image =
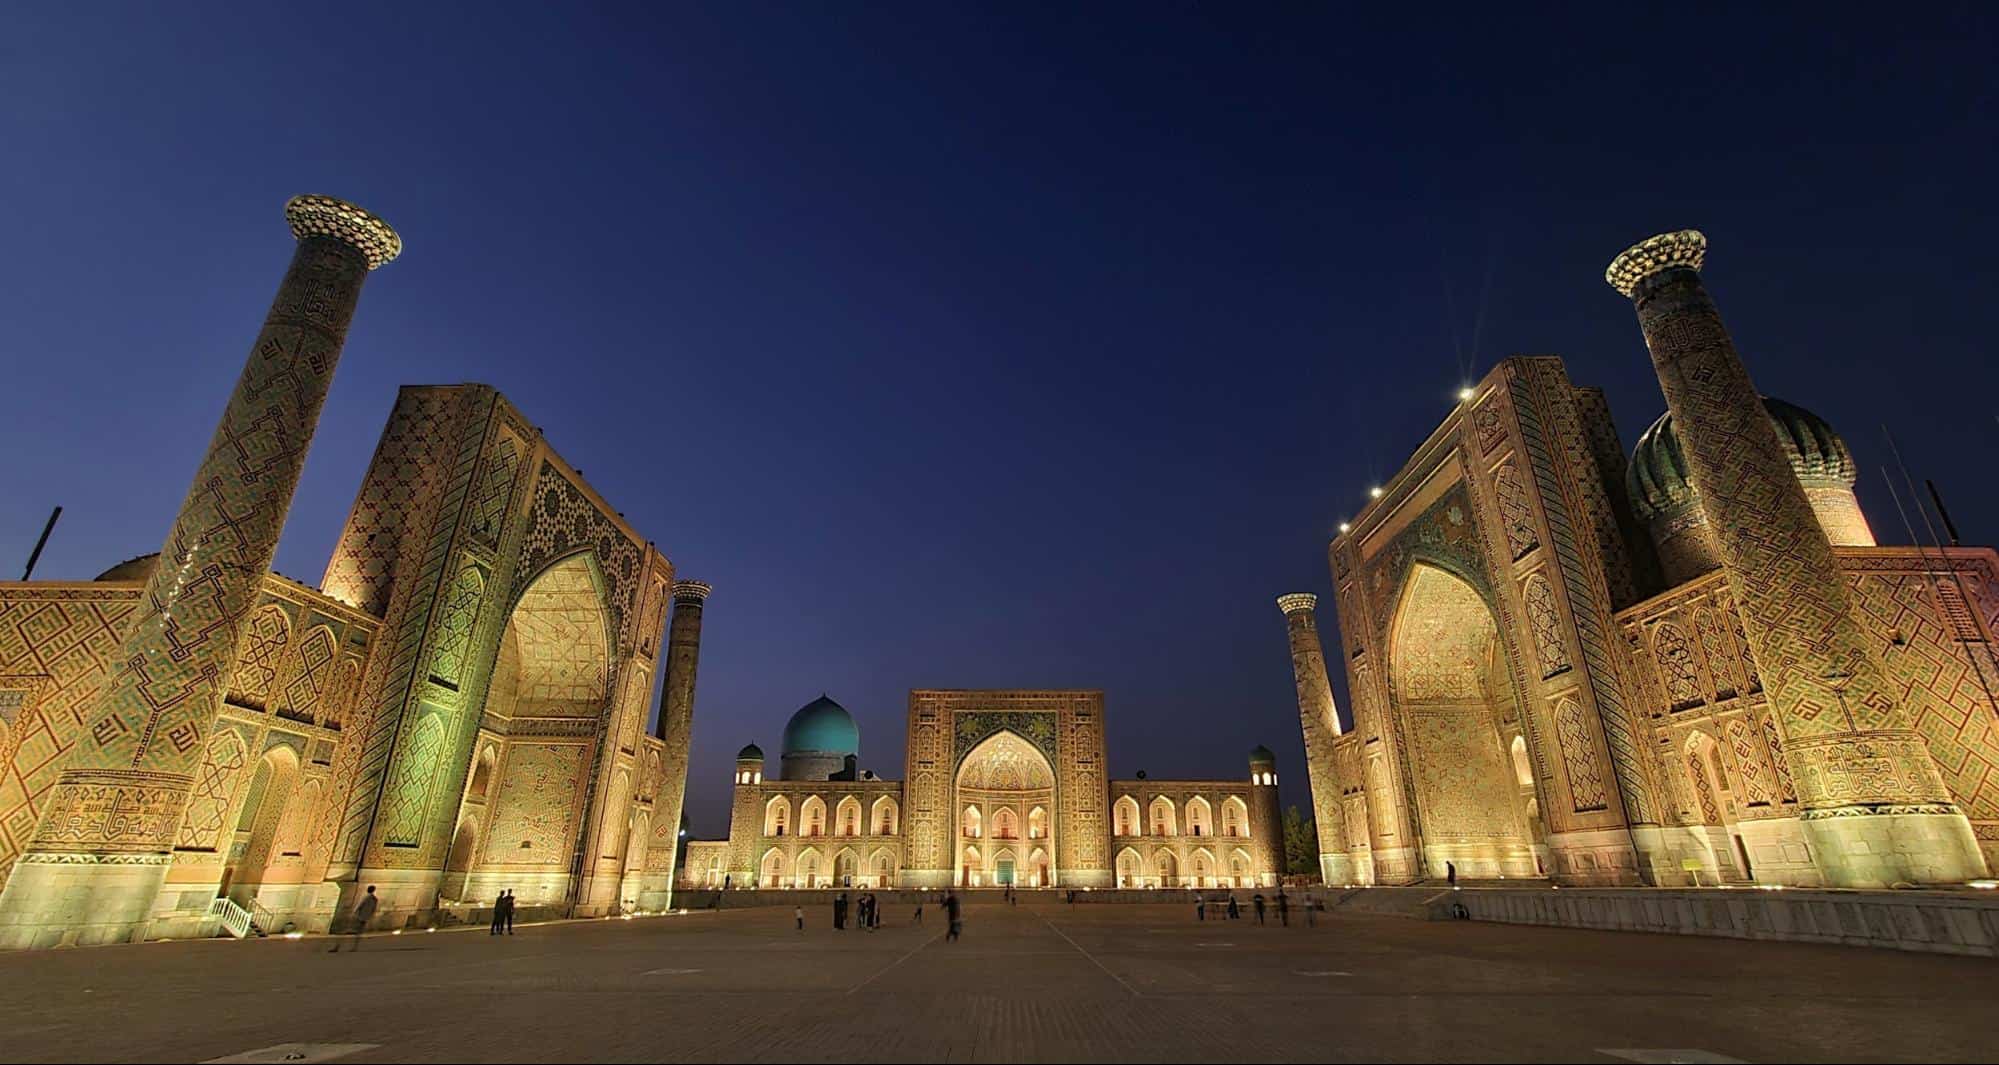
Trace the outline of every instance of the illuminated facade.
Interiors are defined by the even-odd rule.
[[[1639,244],[1613,264],[1608,279],[1634,302],[1669,405],[1626,460],[1601,391],[1573,385],[1557,357],[1509,357],[1483,378],[1329,546],[1354,729],[1341,734],[1308,595],[1279,599],[1287,618],[1326,882],[1399,883],[1443,875],[1448,862],[1464,877],[1549,877],[1566,884],[1747,883],[1865,887],[1966,881],[1999,859],[1999,668],[1990,639],[1999,608],[1999,557],[1989,548],[1879,547],[1854,494],[1855,466],[1844,442],[1815,414],[1757,393],[1697,276],[1705,239],[1686,231]]]
[[[460,911],[511,888],[524,906],[585,915],[666,905],[671,882],[704,584],[675,581],[671,563],[598,496],[507,399],[485,385],[403,388],[319,589],[269,573],[269,564],[362,277],[401,250],[392,230],[362,210],[319,196],[287,205],[300,250],[162,554],[132,560],[89,582],[0,582],[0,947],[22,947],[212,934],[225,898],[265,929],[322,930],[370,884],[378,890],[381,928]],[[659,738],[645,734],[651,691],[666,669]],[[660,660],[670,601],[676,605],[670,661]]]
[[[767,779],[765,753],[754,745],[744,748],[735,764],[730,839],[689,844],[682,885],[719,888],[1042,887],[1065,888],[1251,887],[1276,885],[1283,859],[1275,757],[1265,748],[1251,752],[1248,777],[1237,780],[1110,780],[1106,774],[1102,693],[1070,690],[921,690],[910,692],[905,779],[882,780],[858,768],[859,732],[845,709],[824,696],[800,709],[786,726],[779,776]]]

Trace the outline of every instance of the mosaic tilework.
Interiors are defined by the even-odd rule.
[[[1634,295],[1639,319],[1679,434],[1692,480],[1700,485],[1702,506],[1718,539],[1776,715],[1788,742],[1790,759],[1806,809],[1875,804],[1928,804],[1948,809],[1949,793],[1915,735],[1900,696],[1857,622],[1828,543],[1713,304],[1692,270],[1679,267],[1642,280]],[[1856,730],[1871,733],[1868,756],[1853,742],[1834,742]]]
[[[288,272],[149,580],[120,652],[121,661],[56,789],[34,845],[60,850],[166,850],[181,813],[240,643],[244,621],[270,563],[369,262],[353,247],[329,236],[302,238]]]

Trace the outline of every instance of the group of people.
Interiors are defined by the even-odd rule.
[[[854,910],[860,926],[871,931],[880,927],[881,919],[879,901],[872,892],[864,893],[851,903],[846,892],[842,892],[833,899],[833,928],[846,929],[850,909]]]
[[[850,903],[847,893],[843,891],[832,899],[833,927],[837,930],[846,929],[850,908],[854,911],[860,926],[871,931],[881,927],[881,903],[873,892],[864,893]],[[947,940],[955,942],[962,930],[961,902],[953,891],[944,895],[940,902],[948,920]],[[805,930],[805,911],[803,905],[795,905],[794,910],[795,929],[802,934]],[[924,901],[919,897],[913,916],[914,924],[921,926],[923,921]]]
[[[1290,898],[1280,887],[1274,898],[1275,907],[1281,924],[1289,926]],[[1258,924],[1265,924],[1267,911],[1270,901],[1259,891],[1251,897],[1255,919]],[[1239,919],[1242,913],[1237,898],[1231,893],[1226,900],[1226,918],[1230,920]],[[1197,894],[1196,906],[1197,920],[1207,920],[1209,901],[1207,897]],[[1308,896],[1305,906],[1308,923],[1313,923],[1315,901]]]
[[[512,889],[508,889],[495,899],[490,935],[512,934],[516,902]]]

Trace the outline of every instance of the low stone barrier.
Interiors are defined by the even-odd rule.
[[[1475,888],[1451,892],[1473,920],[1568,927],[1843,944],[1922,952],[1999,956],[1999,899],[1986,892],[1775,890],[1751,889],[1625,889]],[[1438,914],[1433,906],[1428,916],[1450,916],[1448,899]]]

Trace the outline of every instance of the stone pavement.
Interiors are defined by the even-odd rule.
[[[328,939],[178,942],[0,955],[0,1055],[9,1060],[206,1061],[287,1043],[375,1044],[339,1061],[1350,1061],[1616,1061],[1602,1051],[1700,1050],[1721,1061],[1985,1059],[1999,1031],[1992,1009],[1999,973],[1993,961],[1845,947],[1355,916],[1323,918],[1315,928],[1195,919],[1191,905],[972,905],[963,940],[947,944],[936,906],[916,928],[905,905],[890,910],[883,931],[831,931],[827,906],[808,910],[808,932],[795,933],[790,908],[725,910],[668,917],[528,926],[497,942],[482,931],[369,936],[359,954],[328,954]]]

